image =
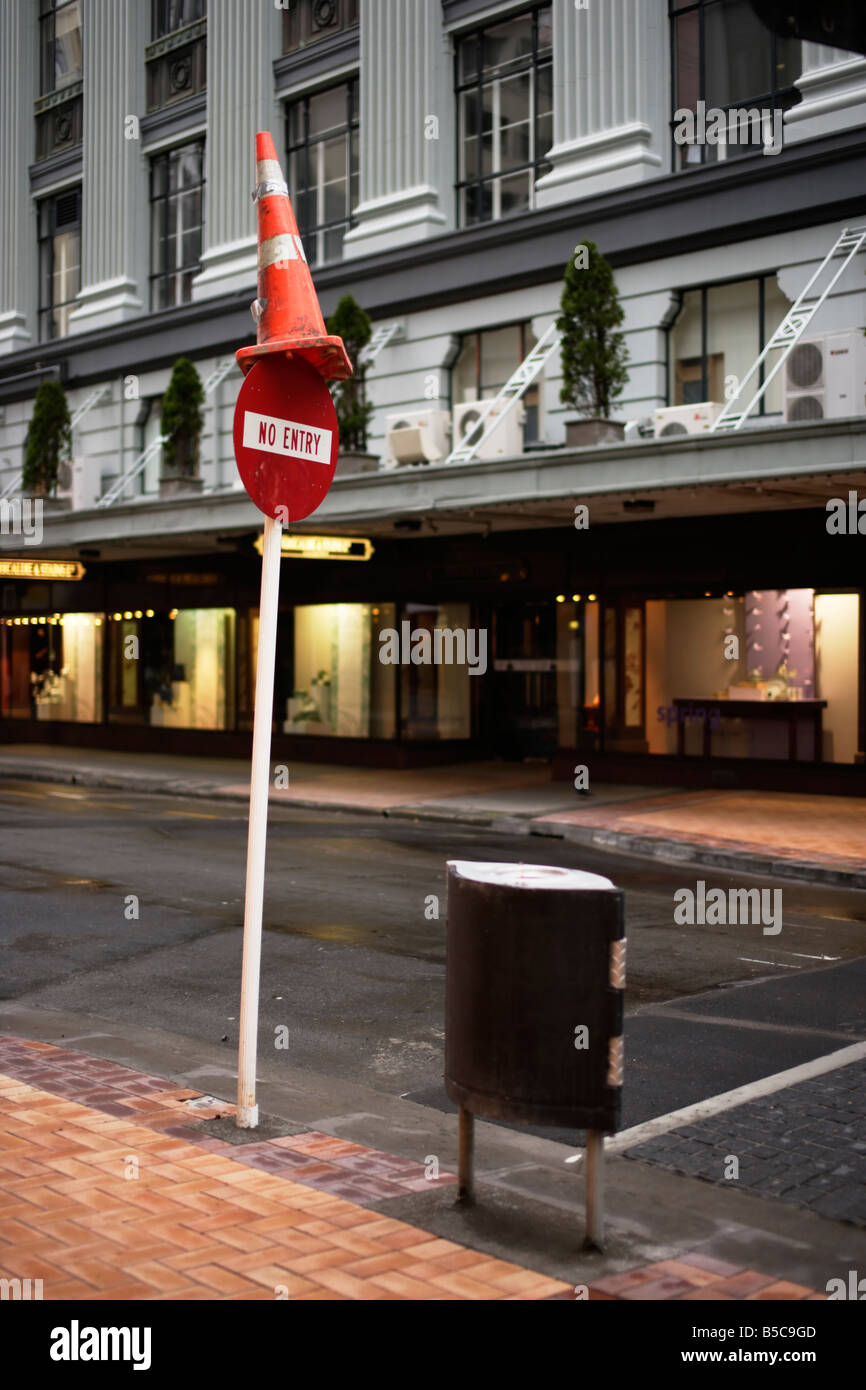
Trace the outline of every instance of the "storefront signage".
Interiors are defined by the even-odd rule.
[[[306,535],[291,535],[283,534],[281,538],[281,553],[283,557],[316,558],[331,560],[353,560],[368,561],[374,552],[374,548],[370,540],[365,538]],[[259,536],[255,543],[255,548],[261,555],[263,550],[263,537]]]
[[[79,561],[57,560],[38,560],[27,558],[0,559],[0,578],[26,580],[59,581],[79,581],[85,576],[85,568]]]

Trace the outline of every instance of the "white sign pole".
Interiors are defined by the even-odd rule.
[[[267,517],[264,526],[261,591],[257,653],[243,946],[236,1127],[254,1129],[258,1124],[258,1106],[256,1100],[256,1074],[263,905],[269,788],[274,678],[281,552],[281,521]]]

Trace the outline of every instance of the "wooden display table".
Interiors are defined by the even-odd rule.
[[[703,757],[711,758],[711,727],[707,712],[718,710],[722,718],[770,719],[777,722],[788,721],[788,756],[791,761],[820,761],[822,754],[822,713],[828,701],[817,699],[785,700],[764,700],[709,697],[692,699],[676,698],[672,702],[679,712],[686,708],[703,711]],[[813,731],[813,751],[811,759],[797,759],[797,721],[806,718],[811,722]],[[677,753],[681,755],[685,754],[685,720],[680,712],[678,719]]]

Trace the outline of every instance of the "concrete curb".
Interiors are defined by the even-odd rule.
[[[732,872],[778,877],[839,887],[866,889],[866,871],[840,868],[813,861],[774,858],[772,856],[695,844],[688,842],[583,826],[563,826],[563,838],[575,843],[589,845],[599,849],[617,849],[640,857],[680,863]]]
[[[761,875],[830,886],[866,890],[866,870],[845,869],[813,861],[775,858],[770,854],[759,854],[583,825],[577,826],[527,815],[449,811],[440,806],[407,804],[385,808],[376,808],[354,803],[294,797],[290,802],[274,802],[287,808],[467,826],[493,833],[558,838],[599,849],[618,850],[637,857],[678,863],[733,873]],[[247,805],[249,792],[181,780],[166,781],[155,774],[126,773],[119,775],[67,766],[28,765],[0,759],[0,778],[182,797]]]

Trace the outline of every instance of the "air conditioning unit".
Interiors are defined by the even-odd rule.
[[[704,402],[694,404],[660,408],[654,410],[654,433],[656,438],[680,435],[690,435],[701,434],[709,431],[714,421],[724,408],[720,402]]]
[[[866,341],[859,330],[847,330],[800,340],[792,350],[783,367],[783,412],[786,423],[846,417],[866,413]]]
[[[526,413],[523,403],[518,403],[504,417],[481,449],[476,451],[475,458],[481,460],[519,456],[524,450],[523,429]],[[489,402],[482,400],[462,403],[454,406],[454,435],[455,445],[471,442],[483,412]],[[481,429],[481,434],[489,428],[495,415],[503,411],[507,402],[502,402],[492,414],[488,415]]]
[[[386,433],[389,456],[398,464],[418,464],[435,462],[446,457],[449,451],[451,424],[449,412],[444,410],[428,408],[386,416]]]

